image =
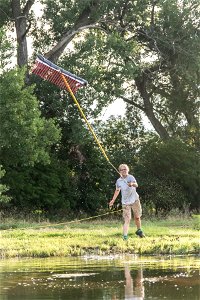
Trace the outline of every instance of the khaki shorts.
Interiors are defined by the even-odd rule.
[[[140,200],[136,200],[133,204],[129,205],[122,205],[123,211],[123,216],[124,220],[130,220],[131,218],[131,211],[133,211],[134,217],[136,217],[137,218],[142,216],[142,210],[140,202]]]

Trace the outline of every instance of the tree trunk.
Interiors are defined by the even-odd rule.
[[[147,91],[146,84],[147,79],[146,78],[145,74],[143,72],[142,76],[135,78],[135,82],[138,90],[143,100],[144,106],[144,111],[154,128],[162,140],[166,140],[169,139],[169,134],[161,123],[156,117],[153,110],[153,106],[150,100],[150,97]]]
[[[45,57],[49,59],[50,61],[55,62],[57,61],[60,56],[61,56],[63,52],[66,47],[75,36],[78,33],[84,30],[84,29],[93,28],[97,28],[97,26],[95,25],[86,25],[88,26],[79,27],[76,31],[74,28],[69,30],[51,50],[45,54]]]
[[[36,0],[28,0],[25,5],[23,9],[22,9],[20,4],[20,0],[12,0],[11,4],[12,8],[12,14],[15,21],[16,34],[17,38],[17,63],[19,67],[22,67],[28,64],[28,55],[27,42],[26,35],[28,31],[27,21],[28,19],[28,14],[31,8],[35,1]]]
[[[91,0],[82,12],[74,24],[74,26],[70,29],[63,35],[58,43],[48,52],[47,52],[45,56],[53,62],[56,62],[66,47],[76,34],[81,31],[88,28],[95,28],[99,27],[96,24],[98,20],[96,19],[100,17],[92,18],[91,15],[97,9],[100,4],[101,0]]]

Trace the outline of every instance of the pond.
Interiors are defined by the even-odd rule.
[[[107,300],[133,299],[137,300],[148,299],[168,299],[172,300],[181,299],[200,300],[200,286],[199,277],[200,257],[145,257],[129,255],[109,256],[92,256],[55,258],[31,259],[9,259],[0,261],[0,300],[40,300],[44,299],[67,300],[96,300],[100,299]]]

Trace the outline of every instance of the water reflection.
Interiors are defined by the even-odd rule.
[[[199,272],[200,260],[198,257],[172,258],[149,258],[141,257],[128,256],[124,257],[93,257],[36,259],[14,260],[4,260],[0,261],[0,300],[42,300],[46,299],[51,300],[101,300],[128,300],[165,299],[171,300],[186,299],[199,300]]]
[[[136,274],[134,278],[132,277],[130,267],[129,265],[125,265],[124,272],[125,283],[124,286],[124,299],[127,300],[143,300],[144,298],[144,292],[143,275],[143,271],[141,267],[137,270],[136,269]],[[112,296],[112,300],[117,300],[122,299],[118,297],[116,293],[115,292]]]
[[[125,282],[126,280],[125,289],[125,299],[143,300],[144,298],[144,293],[143,276],[143,271],[140,267],[137,271],[137,274],[134,280],[133,279],[131,275],[129,266],[125,266]]]

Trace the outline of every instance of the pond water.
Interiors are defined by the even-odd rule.
[[[0,300],[39,300],[43,299],[68,300],[96,300],[100,299],[107,300],[134,299],[134,300],[151,299],[167,299],[174,300],[179,299],[200,300],[200,283],[199,278],[200,257],[145,257],[129,255],[123,256],[92,256],[76,257],[56,258],[30,259],[12,259],[0,261]]]

